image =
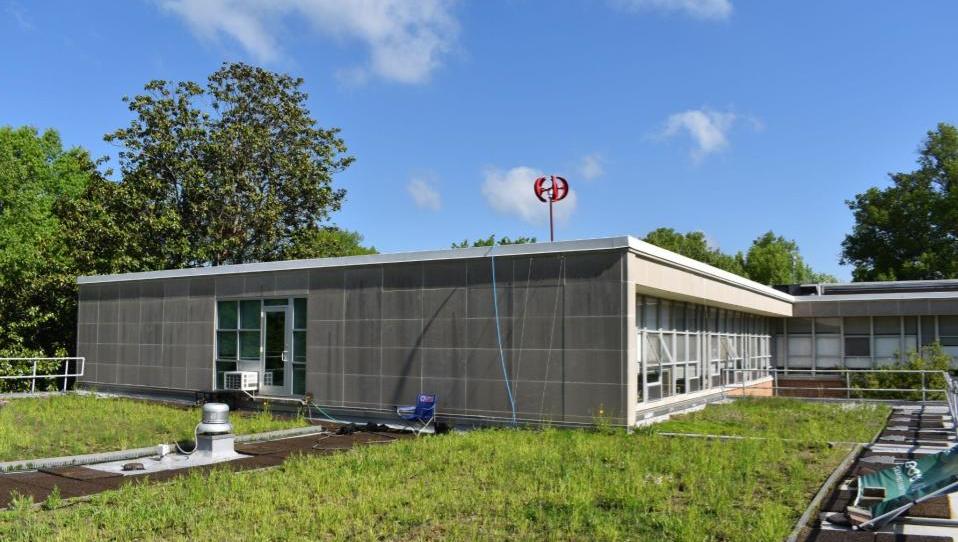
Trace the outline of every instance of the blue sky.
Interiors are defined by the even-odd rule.
[[[323,126],[338,126],[357,162],[335,181],[349,192],[335,223],[360,232],[381,251],[444,248],[454,241],[494,234],[548,236],[546,207],[532,197],[531,182],[538,172],[563,174],[571,181],[573,195],[559,205],[558,239],[644,233],[659,226],[702,231],[724,251],[742,250],[767,229],[796,240],[812,267],[847,279],[851,271],[838,265],[841,241],[852,221],[844,201],[870,186],[887,184],[886,172],[912,169],[920,140],[938,122],[958,122],[958,76],[954,30],[958,7],[955,2],[782,2],[727,0],[442,1],[246,0],[91,2],[35,2],[0,0],[0,123],[58,129],[67,144],[87,147],[96,155],[113,155],[117,150],[102,141],[102,135],[130,121],[121,97],[137,93],[149,79],[202,80],[225,60],[241,60],[304,77],[313,114]]]

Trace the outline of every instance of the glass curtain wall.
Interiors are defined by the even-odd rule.
[[[770,339],[770,323],[768,318],[691,303],[661,299],[647,296],[637,296],[638,389],[640,402],[652,401],[729,384],[754,380],[766,375],[771,360]]]
[[[774,360],[776,368],[797,370],[866,369],[891,365],[923,346],[940,341],[945,352],[954,357],[958,355],[958,316],[875,316],[877,317],[802,318],[776,319],[773,323],[775,338]]]

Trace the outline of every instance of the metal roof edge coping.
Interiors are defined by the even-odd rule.
[[[791,303],[795,301],[796,297],[768,286],[735,274],[673,252],[629,236],[629,248],[635,253],[680,269],[710,278],[769,297]]]
[[[89,284],[209,276],[217,276],[246,273],[299,270],[384,264],[483,258],[493,256],[517,256],[521,255],[625,249],[631,247],[633,239],[629,235],[603,238],[482,247],[406,252],[353,256],[252,263],[105,275],[80,276],[76,279],[78,284]]]

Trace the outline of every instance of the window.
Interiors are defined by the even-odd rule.
[[[305,298],[296,298],[293,304],[293,325],[292,366],[293,370],[292,393],[296,395],[305,395],[306,362],[306,352],[307,302]]]
[[[239,301],[231,300],[229,301],[219,301],[217,305],[216,386],[221,389],[223,385],[223,373],[229,371],[236,371],[241,361],[260,361],[260,316],[261,308],[259,300],[247,300]]]
[[[846,336],[844,340],[845,354],[846,357],[871,357],[870,337],[860,337]]]

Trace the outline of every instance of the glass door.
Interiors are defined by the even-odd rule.
[[[291,358],[289,352],[287,306],[264,306],[263,315],[264,342],[263,351],[264,355],[261,387],[261,391],[266,394],[290,395]]]

